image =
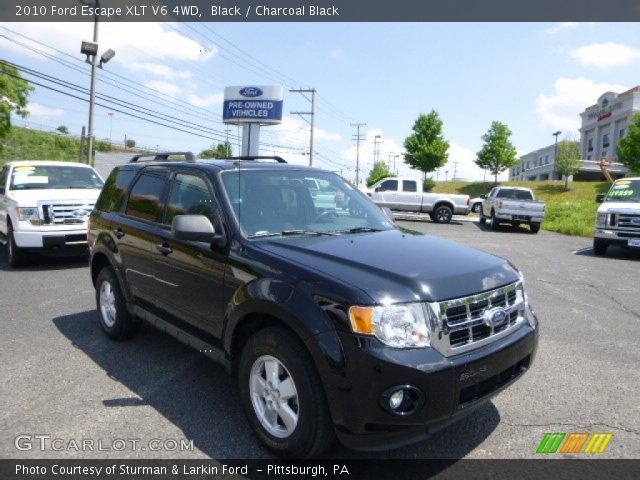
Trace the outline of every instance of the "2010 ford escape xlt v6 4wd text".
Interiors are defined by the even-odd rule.
[[[315,456],[337,439],[346,446],[361,449],[386,449],[415,442],[470,413],[521,376],[532,364],[538,337],[537,320],[528,303],[522,275],[503,259],[445,240],[399,229],[366,196],[334,173],[290,164],[275,156],[270,163],[259,157],[196,161],[188,152],[183,160],[165,153],[145,161],[138,157],[111,172],[90,218],[91,271],[101,327],[114,340],[133,336],[143,319],[213,358],[237,376],[242,403],[252,429],[268,447],[283,457]]]

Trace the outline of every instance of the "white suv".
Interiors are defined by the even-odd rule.
[[[29,250],[47,250],[54,251],[70,247],[81,247],[86,245],[87,233],[87,220],[104,183],[99,174],[91,167],[80,163],[48,161],[18,161],[5,164],[0,170],[0,242],[6,244],[9,266],[18,266],[27,262]]]

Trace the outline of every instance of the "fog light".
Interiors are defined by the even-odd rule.
[[[404,391],[402,390],[398,390],[390,396],[389,401],[389,405],[392,410],[395,410],[401,405],[404,398]]]

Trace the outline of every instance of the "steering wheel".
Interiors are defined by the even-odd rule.
[[[328,219],[337,218],[337,215],[335,211],[331,210],[326,210],[315,217],[314,222],[322,221],[323,220]]]

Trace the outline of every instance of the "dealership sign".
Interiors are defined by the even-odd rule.
[[[611,92],[609,92],[600,97],[598,104],[598,108],[596,111],[589,113],[588,118],[591,120],[595,119],[598,121],[611,117],[612,113],[614,109],[620,109],[622,106],[622,102],[613,103],[614,98],[615,100],[616,95]]]
[[[283,99],[283,86],[236,86],[225,88],[223,110],[223,122],[229,124],[244,124],[248,123],[271,124],[280,124],[282,119]]]

